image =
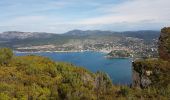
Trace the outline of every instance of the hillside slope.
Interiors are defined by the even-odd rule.
[[[61,100],[65,99],[74,100],[80,99],[80,100],[84,99],[88,100],[100,98],[109,98],[109,97],[111,93],[112,85],[111,81],[106,74],[99,72],[95,74],[88,71],[84,69],[79,67],[75,67],[74,65],[65,63],[58,62],[54,62],[47,58],[38,56],[24,56],[20,57],[12,56],[11,50],[4,48],[5,49],[0,49],[0,100],[4,99],[5,100],[17,98],[18,99],[29,99],[27,100],[43,99],[47,100],[48,99],[56,100],[61,99]]]

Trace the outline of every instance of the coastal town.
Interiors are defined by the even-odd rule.
[[[113,51],[117,51],[118,50],[123,52],[125,51],[129,53],[130,54],[129,57],[139,58],[152,57],[157,57],[158,53],[157,52],[157,40],[155,39],[154,38],[151,42],[147,43],[142,39],[129,37],[124,37],[117,40],[95,40],[89,39],[81,40],[79,39],[75,40],[71,40],[68,42],[64,44],[58,45],[54,44],[44,45],[32,46],[24,47],[20,47],[16,48],[15,52],[76,52],[93,51],[100,52],[109,53]]]

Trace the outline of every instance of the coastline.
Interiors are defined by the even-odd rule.
[[[12,52],[17,53],[55,53],[53,52],[60,53],[66,53],[79,52],[95,52],[108,53],[104,51],[100,51],[90,50],[82,50],[68,51],[19,51],[15,50]]]
[[[97,52],[101,53],[106,54],[104,57],[108,59],[134,59],[131,57],[112,57],[107,55],[109,53],[105,51],[100,50],[102,51],[97,50],[99,51],[91,50],[80,50],[82,51],[76,50],[78,51],[14,51],[14,53],[28,53],[32,54],[37,53],[78,53],[83,52],[81,53],[88,52]]]
[[[131,57],[115,57],[107,55],[105,57],[108,59],[134,59]]]

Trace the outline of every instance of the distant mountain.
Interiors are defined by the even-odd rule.
[[[159,37],[160,33],[160,31],[147,30],[137,31],[129,31],[119,32],[107,31],[93,30],[82,31],[80,30],[74,30],[64,33],[64,35],[71,35],[80,36],[95,35],[116,35],[130,37],[138,38],[148,40],[153,39],[157,39]]]
[[[74,36],[74,37],[77,36],[87,36],[94,35],[92,36],[97,35],[105,35],[122,36],[131,37],[143,39],[149,40],[151,39],[155,39],[159,37],[160,33],[160,31],[144,30],[146,31],[132,31],[118,32],[108,31],[92,30],[83,31],[81,30],[74,30],[67,32],[63,34],[46,33],[44,32],[24,32],[14,31],[10,31],[4,32],[0,34],[0,39],[3,40],[20,39],[24,39],[33,38],[37,39],[44,38],[42,39],[48,38],[52,38],[58,36],[71,36],[69,37]]]
[[[160,35],[160,31],[146,30],[142,30],[144,31],[129,31],[121,32],[124,36],[133,37],[143,39],[145,40],[158,39]]]
[[[37,39],[42,38],[48,38],[53,36],[56,34],[52,34],[43,32],[26,32],[12,31],[6,31],[8,32],[4,32],[0,34],[0,39],[2,40],[6,40],[21,39],[35,38],[39,38]]]
[[[117,33],[117,32],[108,31],[94,30],[89,30],[85,31],[79,30],[74,30],[64,33],[64,35],[74,35],[81,36],[94,35],[109,35]]]

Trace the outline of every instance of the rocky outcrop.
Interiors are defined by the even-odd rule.
[[[166,27],[161,30],[161,34],[159,40],[159,44],[158,42],[159,46],[159,50],[158,48],[160,58],[164,60],[169,60],[170,62],[170,27]]]
[[[133,62],[133,82],[132,86],[135,87],[145,88],[149,86],[159,87],[162,86],[166,87],[167,85],[170,81],[170,74],[169,76],[170,70],[170,27],[166,27],[161,30],[161,33],[158,44],[159,57],[162,59],[150,59],[140,60]]]
[[[133,70],[134,68],[133,73],[133,87],[138,87],[145,88],[149,86],[152,82],[150,81],[152,80],[148,78],[152,75],[150,74],[153,72],[144,68],[145,67],[147,66],[143,66],[142,62],[136,62],[134,63],[133,64]],[[151,72],[151,73],[148,74],[148,72]]]
[[[133,64],[133,82],[132,86],[135,87],[145,88],[149,86],[159,87],[161,86],[165,86],[165,87],[169,84],[170,80],[170,62],[158,59],[147,59],[143,60],[135,61]]]

